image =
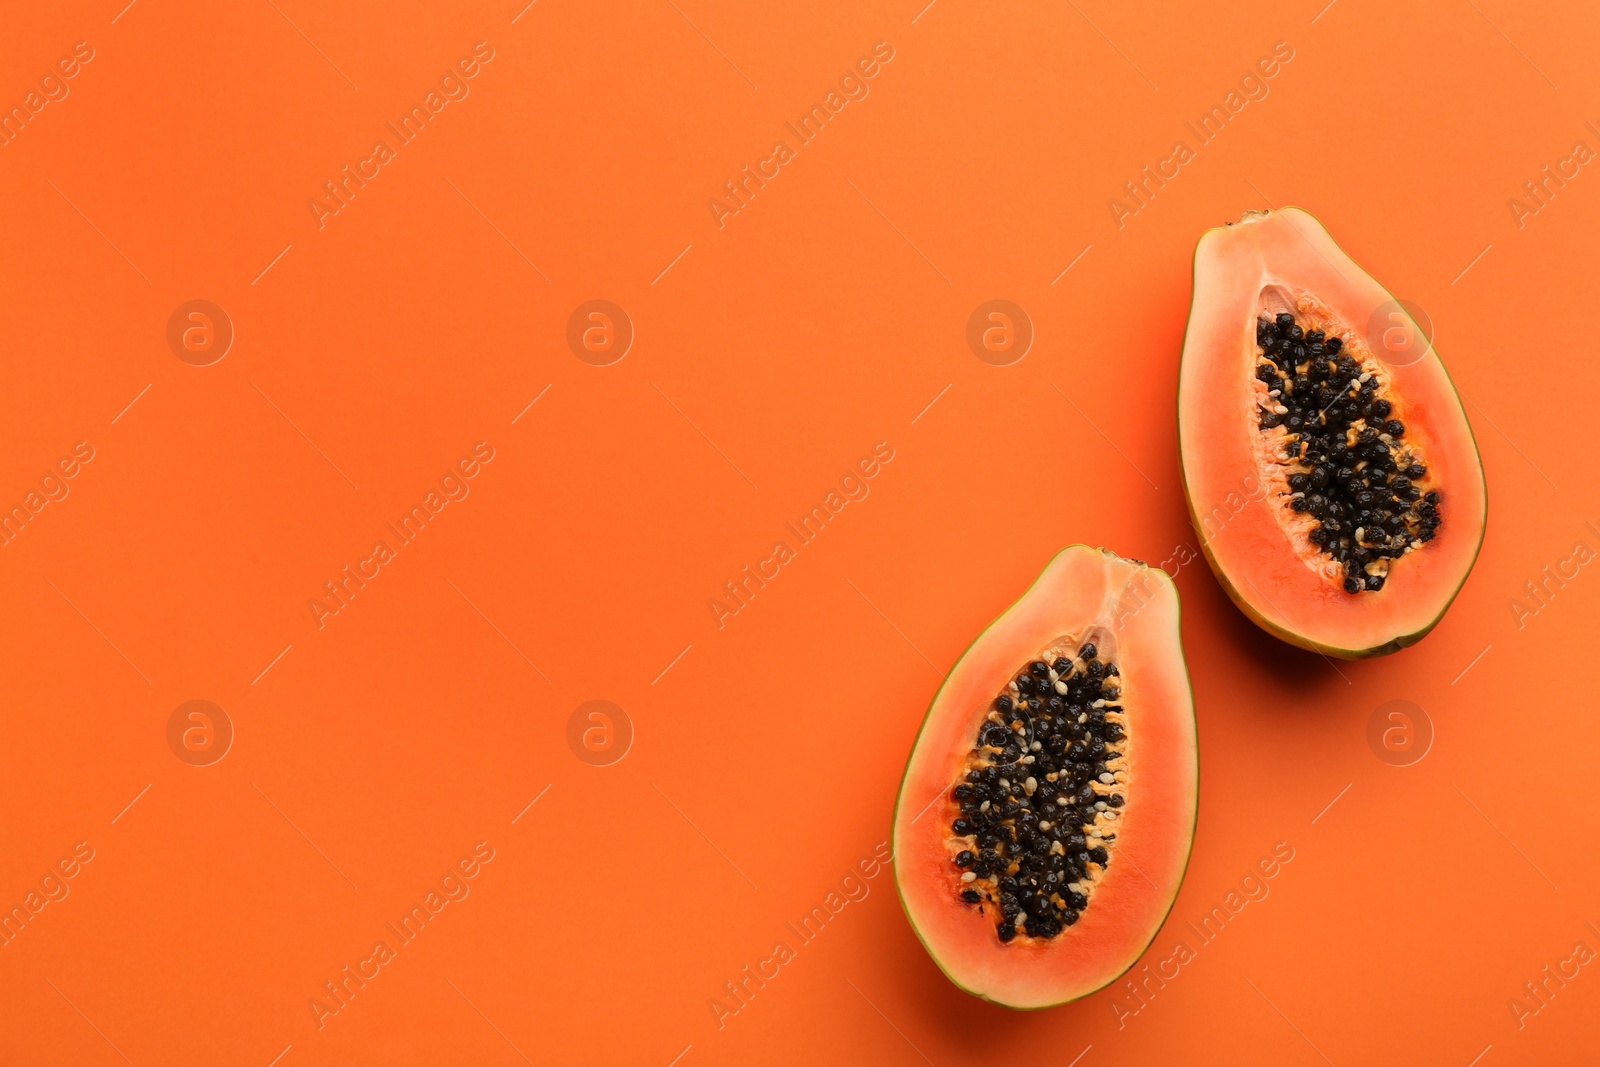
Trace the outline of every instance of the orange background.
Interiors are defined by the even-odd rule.
[[[1599,549],[1591,318],[1600,181],[1585,168],[1521,226],[1506,202],[1583,140],[1600,149],[1600,12],[1503,2],[1171,5],[870,3],[807,12],[698,1],[407,4],[14,4],[0,36],[0,100],[17,102],[81,39],[95,56],[0,154],[5,224],[0,503],[18,503],[78,440],[96,455],[0,554],[7,639],[0,650],[0,904],[19,903],[79,840],[95,855],[0,953],[0,1061],[19,1064],[730,1063],[1184,1062],[1534,1064],[1593,1062],[1600,977],[1587,965],[1521,1024],[1507,1002],[1584,942],[1600,951],[1594,779],[1597,587],[1592,564],[1520,621],[1507,603],[1582,540]],[[1115,988],[1059,1010],[1016,1016],[957,992],[919,948],[884,870],[735,1015],[710,1005],[883,842],[903,761],[927,701],[954,658],[1064,544],[1082,540],[1158,563],[1192,540],[1176,471],[1173,389],[1195,238],[1247,208],[1302,204],[1392,292],[1425,308],[1478,435],[1494,503],[1483,554],[1455,607],[1422,645],[1380,661],[1332,666],[1255,630],[1197,561],[1178,573],[1203,753],[1194,859],[1152,963],[1281,841],[1295,858],[1179,975],[1119,1023]],[[319,630],[307,603],[480,440],[496,450],[469,489]],[[894,51],[856,100],[720,229],[706,203],[882,40]],[[308,1003],[481,840],[495,850],[469,887],[320,1029]],[[1106,204],[1282,40],[1295,52],[1255,100],[1119,230]],[[307,205],[480,40],[495,58],[322,229]],[[895,458],[721,629],[708,604],[880,440]],[[1037,337],[1020,363],[988,366],[965,346],[968,313],[992,297],[1025,307]],[[222,361],[196,368],[167,349],[167,317],[191,298],[225,308],[237,335]],[[567,348],[567,316],[593,298],[624,307],[637,334],[625,359],[597,368]],[[167,719],[194,698],[223,707],[237,734],[220,763],[191,767],[167,747]],[[1367,744],[1368,719],[1391,699],[1420,706],[1436,736],[1420,763],[1391,767]],[[635,735],[620,761],[594,767],[568,746],[568,717],[593,698],[620,705]]]

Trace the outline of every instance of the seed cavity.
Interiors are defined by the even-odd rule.
[[[1442,524],[1439,496],[1420,450],[1403,442],[1406,428],[1393,412],[1381,375],[1359,363],[1345,348],[1344,339],[1299,321],[1287,311],[1257,321],[1258,377],[1269,394],[1259,406],[1259,428],[1268,434],[1281,427],[1288,487],[1283,506],[1316,520],[1308,538],[1328,560],[1331,574],[1341,576],[1345,593],[1378,592],[1383,588],[1393,561],[1433,540]]]
[[[1127,720],[1117,694],[1120,681],[1117,665],[1101,660],[1094,642],[1075,647],[1051,647],[1017,673],[980,720],[974,744],[951,794],[959,809],[948,840],[954,869],[960,872],[955,888],[958,898],[995,922],[999,941],[1054,938],[1081,918],[1116,846],[1112,822],[1125,802],[1120,783],[1126,779]]]

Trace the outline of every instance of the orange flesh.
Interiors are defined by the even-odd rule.
[[[1316,219],[1297,208],[1249,214],[1240,223],[1206,232],[1196,247],[1194,293],[1179,383],[1179,440],[1190,513],[1207,557],[1235,602],[1264,628],[1297,645],[1345,657],[1381,654],[1416,642],[1437,622],[1465,580],[1481,544],[1486,516],[1486,493],[1478,453],[1458,397],[1435,351],[1403,366],[1378,359],[1364,335],[1375,313],[1393,299],[1338,247]],[[1383,394],[1407,429],[1405,442],[1428,466],[1428,485],[1440,491],[1443,523],[1435,540],[1391,562],[1383,590],[1350,595],[1327,572],[1328,557],[1305,537],[1312,521],[1286,508],[1286,471],[1282,469],[1281,435],[1260,432],[1257,411],[1265,389],[1253,376],[1258,357],[1254,324],[1267,307],[1292,311],[1300,321],[1321,324],[1345,338],[1350,356],[1383,378]],[[1419,339],[1422,331],[1406,316],[1403,322]]]
[[[1169,912],[1188,860],[1197,806],[1197,750],[1191,693],[1179,643],[1177,593],[1172,581],[1159,570],[1083,545],[1060,552],[1026,594],[980,636],[957,663],[930,708],[910,758],[897,805],[893,832],[897,883],[908,918],[936,962],[958,986],[978,996],[1015,1008],[1041,1008],[1081,997],[1114,981],[1141,956]],[[1116,846],[1079,921],[1055,938],[999,942],[992,917],[961,901],[949,827],[959,808],[949,793],[963,773],[980,722],[1021,664],[1044,648],[1073,647],[1091,630],[1104,631],[1114,643],[1126,720],[1124,806],[1119,813]]]

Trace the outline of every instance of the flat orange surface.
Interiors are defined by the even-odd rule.
[[[1600,813],[1594,800],[1600,531],[1592,312],[1600,213],[1600,10],[1506,3],[1211,5],[879,3],[808,10],[698,1],[318,5],[300,0],[10,5],[0,37],[0,294],[1,595],[0,744],[0,1061],[9,1064],[950,1064],[963,1062],[1576,1064],[1594,1062],[1600,989]],[[891,802],[923,709],[953,659],[1063,545],[1079,540],[1177,568],[1202,747],[1199,834],[1175,911],[1131,980],[1069,1007],[1020,1016],[970,999],[944,980],[905,924],[885,861]],[[1359,263],[1426,314],[1478,434],[1493,502],[1484,553],[1453,610],[1419,646],[1373,663],[1334,664],[1271,640],[1232,607],[1192,547],[1175,456],[1174,391],[1194,239],[1246,209],[1292,203],[1311,209]],[[1030,326],[998,354],[967,343],[973,311],[997,299],[1021,309]]]

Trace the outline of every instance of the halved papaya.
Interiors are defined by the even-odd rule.
[[[1198,760],[1192,697],[1180,643],[1177,588],[1162,570],[1079,544],[1059,552],[1028,591],[966,649],[933,699],[908,760],[893,819],[894,864],[899,895],[911,925],[938,966],[960,989],[1011,1008],[1038,1009],[1080,998],[1113,982],[1142,955],[1171,909],[1189,859],[1197,810]]]
[[[1480,456],[1459,398],[1429,338],[1408,310],[1351,259],[1309,212],[1289,209],[1247,212],[1240,221],[1203,233],[1195,249],[1193,295],[1181,361],[1178,400],[1180,457],[1189,512],[1205,556],[1234,603],[1264,629],[1298,646],[1348,659],[1383,654],[1414,644],[1438,622],[1465,582],[1484,538],[1487,498]]]

